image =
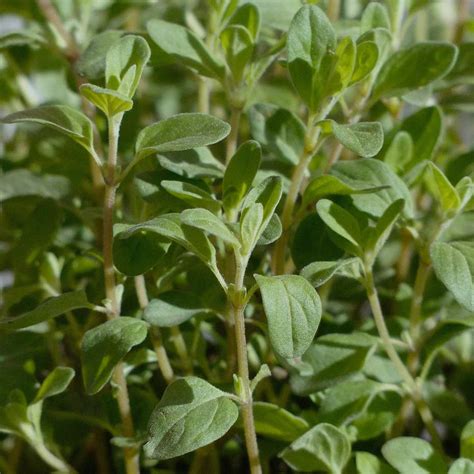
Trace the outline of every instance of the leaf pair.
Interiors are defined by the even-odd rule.
[[[334,242],[351,255],[358,257],[371,265],[388,238],[394,225],[399,217],[405,205],[404,200],[397,200],[388,207],[384,213],[378,220],[375,227],[369,227],[362,231],[356,218],[343,208],[328,200],[323,199],[319,201],[316,207],[320,217],[331,230]]]
[[[252,61],[260,27],[260,16],[258,8],[253,3],[246,3],[235,9],[229,8],[228,21],[222,29],[219,36],[225,59],[225,63],[219,59],[215,53],[211,52],[206,44],[188,28],[161,20],[151,20],[147,25],[147,29],[151,38],[157,46],[160,54],[157,59],[161,62],[168,62],[173,61],[188,67],[207,77],[213,78],[225,84],[227,75],[231,76],[231,82],[238,84],[243,80],[247,72],[248,66]]]
[[[106,86],[105,88],[90,84],[85,84],[81,86],[81,92],[87,99],[104,112],[105,115],[110,118],[118,114],[121,114],[129,110],[133,107],[132,99],[138,86],[143,70],[149,59],[150,55],[150,49],[146,41],[141,37],[132,35],[128,35],[123,37],[108,49],[105,59],[105,78]]]
[[[325,100],[340,93],[349,86],[365,78],[375,66],[378,58],[378,49],[374,42],[366,41],[356,44],[350,37],[345,37],[338,44],[334,29],[324,12],[319,7],[307,5],[301,8],[294,17],[289,29],[287,42],[288,52],[288,66],[292,81],[297,91],[312,113],[321,109]]]

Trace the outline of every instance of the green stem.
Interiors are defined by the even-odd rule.
[[[209,82],[207,78],[200,76],[198,78],[198,111],[201,113],[209,113],[210,109],[210,91]]]
[[[236,253],[235,263],[236,267],[234,285],[234,292],[230,302],[232,306],[236,341],[238,372],[239,378],[242,385],[242,393],[240,394],[242,401],[241,407],[245,438],[250,467],[251,474],[261,474],[262,472],[260,461],[253,414],[253,397],[250,385],[246,337],[245,330],[245,305],[243,296],[244,290],[244,279],[248,257],[242,257]]]
[[[415,405],[427,429],[431,436],[433,445],[441,452],[443,452],[442,444],[439,436],[435,428],[433,416],[428,406],[422,397],[421,392],[416,382],[403,362],[394,347],[384,319],[377,291],[375,287],[372,269],[366,265],[365,268],[365,281],[368,299],[370,304],[376,326],[386,352],[409,391]]]
[[[339,18],[340,14],[341,0],[329,0],[328,2],[327,13],[328,17],[332,23],[336,22]]]
[[[184,338],[180,330],[179,326],[173,326],[170,328],[171,332],[171,338],[182,364],[184,370],[187,375],[192,374],[193,370],[192,362],[191,362]]]
[[[46,463],[50,466],[56,471],[63,473],[75,473],[76,471],[63,460],[55,455],[48,449],[44,443],[39,443],[35,442],[32,445],[37,453],[45,463]]]
[[[160,329],[154,326],[151,330],[150,335],[157,359],[158,365],[163,376],[167,384],[171,383],[174,378],[174,373],[170,363],[168,355],[165,348],[162,343],[162,338]],[[147,307],[149,302],[144,276],[140,275],[134,278],[135,288],[141,310]]]
[[[103,242],[104,280],[106,297],[110,303],[110,309],[108,315],[110,320],[120,317],[120,307],[116,293],[116,283],[112,249],[113,241],[113,220],[115,208],[116,186],[115,180],[118,152],[118,143],[120,126],[123,113],[109,119],[109,144],[105,192],[104,197]],[[117,387],[116,397],[122,422],[123,435],[128,438],[134,438],[134,429],[126,380],[123,368],[123,363],[119,363],[114,369],[113,380]],[[136,448],[124,448],[125,465],[127,474],[139,474],[139,454]]]
[[[320,134],[320,129],[313,126],[314,116],[309,116],[307,131],[305,137],[305,144],[304,149],[298,163],[293,172],[289,190],[284,205],[282,216],[282,225],[283,231],[280,239],[276,242],[272,258],[272,266],[274,274],[281,274],[285,273],[286,254],[289,238],[289,233],[293,220],[293,213],[303,182],[307,168],[317,148],[318,141]]]
[[[231,130],[226,143],[226,163],[227,165],[237,149],[240,121],[242,110],[243,109],[233,106],[231,112],[231,116],[230,120]]]

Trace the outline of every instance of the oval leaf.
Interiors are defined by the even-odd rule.
[[[194,148],[210,145],[220,141],[226,137],[230,131],[230,126],[225,122],[210,115],[199,113],[183,113],[171,117],[149,126],[142,130],[137,137],[136,146],[136,153],[141,157],[156,153],[188,150]]]
[[[147,324],[143,321],[128,317],[121,317],[108,321],[86,332],[82,341],[81,348],[81,357],[83,380],[87,393],[91,395],[97,393],[105,386],[112,376],[114,368],[129,351],[133,347],[143,342],[147,335]]]
[[[280,455],[289,466],[296,471],[309,472],[321,471],[332,473],[341,473],[349,460],[351,452],[351,444],[346,434],[336,427],[327,423],[321,423],[313,428],[296,440],[287,448],[283,451]]]
[[[325,134],[333,134],[336,139],[344,146],[362,157],[366,158],[374,156],[379,152],[382,147],[384,138],[383,131],[381,124],[377,122],[360,122],[355,124],[343,125],[339,124],[333,120],[328,119],[318,123]]]
[[[35,309],[16,317],[6,318],[0,319],[0,329],[13,330],[21,329],[38,324],[42,322],[59,316],[69,311],[81,308],[90,308],[91,304],[87,300],[86,293],[82,290],[78,290],[50,298],[43,302]]]
[[[26,110],[11,114],[3,118],[0,122],[7,123],[11,123],[30,122],[48,126],[58,131],[67,135],[81,145],[92,154],[93,150],[93,126],[91,121],[82,113],[68,106],[62,105],[50,105]]]
[[[474,311],[474,244],[471,242],[456,242],[452,243],[436,242],[431,246],[431,255],[433,266],[437,276],[451,292],[458,303],[464,307],[469,311]]]
[[[173,458],[195,450],[220,438],[230,429],[237,419],[238,415],[238,409],[234,402],[227,398],[225,393],[200,378],[194,377],[186,377],[171,384],[165,391],[159,403],[150,417],[148,440],[143,449],[147,457],[161,460]]]
[[[284,358],[294,358],[302,355],[312,343],[321,319],[321,304],[319,296],[315,290],[303,277],[296,275],[286,275],[270,277],[255,275],[262,297],[269,328],[269,334],[273,349],[280,356]]]
[[[382,97],[388,97],[399,96],[427,85],[434,81],[443,77],[450,71],[454,64],[457,56],[457,49],[452,43],[434,42],[422,42],[396,52],[390,56],[381,69],[377,77],[372,96],[372,102]]]
[[[431,474],[437,472],[447,472],[447,466],[442,456],[425,440],[413,437],[400,437],[391,440],[384,444],[382,448],[382,453],[386,460],[401,474]]]

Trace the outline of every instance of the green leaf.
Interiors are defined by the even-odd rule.
[[[148,434],[148,440],[144,447],[146,457],[161,460],[173,458],[195,450],[207,445],[220,438],[230,429],[237,419],[238,415],[238,409],[234,402],[229,399],[225,393],[200,378],[194,377],[184,377],[168,386],[150,418]]]
[[[367,410],[370,403],[377,394],[386,389],[386,385],[370,380],[351,380],[342,382],[327,390],[318,411],[318,420],[333,424],[339,426],[343,425],[363,415]]]
[[[361,29],[363,32],[371,30],[375,28],[383,28],[387,30],[391,30],[391,25],[390,20],[389,13],[385,5],[377,2],[370,2],[366,7],[362,15],[361,22]]]
[[[260,22],[261,24],[260,14],[259,10],[255,4],[249,3],[245,3],[240,6],[237,9],[230,19],[228,25],[240,25],[246,28],[249,32],[254,42],[256,42],[260,29]]]
[[[372,98],[373,102],[383,97],[387,97],[400,96],[409,92],[425,86],[443,77],[450,71],[454,64],[457,56],[457,48],[453,44],[445,42],[421,42],[396,52],[390,56],[383,66],[378,75],[373,89]]]
[[[256,234],[256,238],[259,239],[268,228],[273,218],[275,210],[280,200],[282,193],[282,182],[280,177],[276,176],[271,176],[261,181],[258,185],[251,189],[247,195],[242,205],[242,216],[250,206],[251,207],[256,203],[260,203],[263,207],[263,216],[261,226]]]
[[[87,300],[87,296],[83,290],[78,290],[47,299],[34,309],[19,316],[0,319],[0,328],[7,331],[21,329],[38,324],[42,322],[59,316],[65,313],[76,309],[85,308],[90,308],[91,304]]]
[[[11,256],[14,260],[14,266],[20,271],[26,271],[27,268],[35,263],[51,245],[60,230],[63,219],[63,213],[57,202],[50,199],[45,199],[40,201],[28,215],[25,223],[22,228],[21,236],[17,240],[15,245],[11,251]]]
[[[268,321],[270,341],[275,352],[283,358],[292,358],[300,356],[307,350],[314,338],[321,319],[321,304],[318,294],[314,289],[303,277],[296,275],[286,275],[270,277],[254,275],[261,292],[266,316]]]
[[[106,57],[105,77],[107,89],[114,90],[131,99],[134,95],[140,81],[143,70],[150,57],[150,49],[147,42],[142,37],[133,35],[126,35],[117,42],[112,45],[108,51]]]
[[[91,153],[95,153],[93,150],[93,126],[91,121],[82,113],[66,105],[53,105],[49,106],[43,106],[14,113],[5,117],[0,121],[3,123],[14,123],[29,122],[47,126],[52,128],[70,137]]]
[[[100,391],[108,382],[112,376],[115,367],[130,350],[133,347],[143,342],[147,335],[147,324],[143,321],[128,317],[120,317],[109,321],[87,331],[84,335],[81,345],[81,362],[84,385],[87,393],[92,395]]]
[[[368,252],[372,261],[373,261],[379,253],[389,236],[405,205],[404,200],[400,199],[391,204],[377,222],[375,228],[369,228],[367,234],[363,234],[366,240],[364,247],[367,254]]]
[[[342,473],[343,469],[349,460],[351,453],[351,444],[346,434],[335,426],[326,423],[322,423],[314,427],[292,443],[289,447],[284,450],[280,455],[289,466],[296,471],[307,472],[312,472],[319,471],[331,473]]]
[[[37,175],[26,169],[16,169],[0,175],[0,203],[9,199],[24,196],[39,196],[45,198],[49,198],[57,200],[65,197],[69,192],[70,186],[69,182],[65,177],[45,174]]]
[[[277,214],[273,214],[270,219],[266,227],[261,234],[256,244],[257,245],[268,245],[274,242],[279,239],[282,234],[282,224]]]
[[[258,240],[263,218],[263,207],[261,203],[254,203],[242,213],[240,221],[240,231],[241,251],[242,255],[250,255]]]
[[[432,195],[436,198],[444,212],[457,211],[461,206],[461,200],[457,191],[442,171],[432,162],[428,162],[425,174],[425,180]]]
[[[452,294],[458,303],[469,311],[474,311],[474,244],[470,242],[456,242],[452,243],[436,242],[431,247],[431,255],[433,266],[437,276]]]
[[[303,194],[302,208],[307,207],[309,204],[329,195],[340,195],[361,194],[375,192],[381,189],[378,187],[371,187],[367,188],[361,187],[352,187],[345,183],[335,176],[329,175],[321,175],[313,179],[306,187]]]
[[[331,173],[348,185],[354,187],[384,187],[384,189],[370,194],[355,194],[350,197],[356,207],[361,211],[375,217],[380,217],[393,202],[401,199],[405,199],[405,206],[403,212],[404,216],[408,218],[412,218],[414,213],[411,195],[406,185],[386,164],[379,160],[375,159],[363,159],[350,161],[340,162],[333,166]]]
[[[470,316],[464,317],[460,315],[459,317],[452,317],[450,316],[438,322],[436,326],[428,332],[423,340],[423,354],[425,360],[435,351],[443,346],[447,342],[465,331],[467,331],[474,327],[474,316]]]
[[[405,172],[417,164],[427,160],[431,160],[440,142],[443,129],[443,116],[441,110],[438,106],[434,106],[422,109],[404,119],[399,127],[399,131],[407,132],[410,136],[413,142],[413,148],[412,159],[404,169]]]
[[[367,452],[356,452],[356,465],[358,474],[396,474],[396,471],[388,465],[372,454]]]
[[[224,207],[228,210],[236,209],[248,192],[254,180],[260,164],[261,158],[261,148],[257,141],[250,140],[241,145],[230,161],[226,168],[223,181],[223,197]]]
[[[215,178],[222,178],[224,170],[224,166],[214,157],[208,148],[204,147],[199,147],[194,149],[175,152],[169,152],[164,155],[157,155],[157,159],[159,163],[163,168],[181,176],[192,179],[208,177]]]
[[[459,53],[456,62],[450,72],[445,78],[446,81],[451,84],[474,84],[474,73],[472,70],[472,66],[474,59],[474,42],[470,41],[459,44]]]
[[[292,374],[290,382],[294,393],[298,395],[308,395],[338,383],[360,371],[375,348],[377,343],[377,339],[364,333],[352,333],[350,334],[331,334],[320,337],[311,346],[303,356],[301,363],[295,365],[296,372]]]
[[[113,90],[104,88],[91,84],[83,84],[80,88],[81,94],[97,107],[104,112],[107,117],[112,117],[117,114],[131,110],[133,106],[133,101],[123,94]]]
[[[471,460],[467,459],[459,458],[451,465],[449,469],[448,474],[474,474],[474,462]]]
[[[37,48],[37,47],[47,43],[47,39],[32,29],[29,30],[14,31],[0,36],[0,50],[7,50],[8,48],[22,46],[28,46],[32,48]]]
[[[103,78],[105,75],[105,59],[108,51],[122,36],[124,32],[117,30],[106,30],[94,36],[76,63],[76,67],[79,74],[86,77],[91,80],[95,80]]]
[[[414,144],[411,135],[407,132],[402,130],[396,133],[385,153],[384,158],[385,163],[390,166],[395,173],[399,174],[405,171],[408,165],[413,159],[415,155],[414,152]]]
[[[323,96],[331,96],[346,89],[351,82],[355,68],[357,51],[356,50],[356,46],[351,37],[345,35],[339,42],[336,49],[336,56],[334,59],[335,64],[330,66],[327,77],[324,82],[323,91]]]
[[[291,442],[305,433],[309,429],[309,425],[304,419],[294,415],[280,406],[274,404],[263,402],[254,402],[253,407],[253,411],[256,431],[258,435],[265,437],[282,441]]]
[[[209,77],[220,79],[224,79],[225,67],[221,62],[215,59],[204,44],[196,35],[186,28],[180,25],[156,19],[152,19],[147,24],[147,29],[151,38],[158,47],[160,51],[169,57],[174,61],[196,70],[200,74]]]
[[[218,213],[221,208],[221,204],[210,194],[199,187],[189,183],[178,181],[173,181],[163,180],[160,184],[167,192],[189,204],[194,207],[199,207],[204,208],[214,213]]]
[[[319,104],[320,98],[318,94],[321,84],[318,88],[317,80],[325,80],[320,71],[327,68],[326,64],[335,53],[336,49],[336,34],[328,18],[320,8],[312,5],[305,5],[297,12],[291,23],[288,33],[287,43],[288,53],[288,67],[292,81],[297,91],[309,108],[314,111]]]
[[[317,212],[311,212],[299,223],[294,236],[291,249],[291,256],[297,268],[300,269],[314,262],[330,260],[337,260],[343,257],[344,251],[338,246],[333,241],[334,236],[331,230],[320,217]]]
[[[154,234],[145,231],[135,233],[127,238],[118,237],[114,239],[113,246],[113,258],[115,267],[122,273],[129,276],[137,276],[145,273],[156,265],[160,258],[164,256],[168,243]],[[117,234],[121,232],[120,227],[116,226],[114,229]]]
[[[382,125],[378,122],[360,122],[355,124],[341,125],[333,120],[327,119],[318,123],[324,134],[331,134],[343,145],[350,150],[365,158],[374,156],[379,152],[382,147],[384,139]]]
[[[354,69],[349,84],[352,85],[361,81],[368,77],[375,67],[379,58],[378,48],[375,42],[371,41],[363,41],[356,44],[356,57]],[[372,3],[372,5],[381,5],[379,4]]]
[[[460,453],[462,457],[474,461],[474,420],[470,420],[464,427],[461,433],[460,439],[461,439]]]
[[[137,138],[136,145],[136,154],[141,158],[155,153],[159,153],[188,150],[194,148],[211,145],[224,139],[230,132],[230,125],[210,115],[199,113],[182,113],[160,121],[147,127],[140,132]]]
[[[224,50],[226,61],[235,82],[239,83],[243,78],[247,64],[249,64],[252,58],[254,50],[254,46],[253,39],[249,31],[244,27],[240,25],[229,25],[224,29],[220,35],[221,44]]]
[[[332,230],[335,235],[335,243],[354,256],[362,256],[362,250],[361,246],[362,240],[361,230],[357,219],[344,209],[331,201],[324,199],[318,202],[316,206],[319,215],[326,225]]]
[[[40,387],[33,402],[34,403],[40,402],[46,398],[54,396],[63,393],[67,388],[74,377],[75,373],[74,369],[67,367],[55,367],[48,375],[43,382]]]
[[[144,310],[144,319],[153,326],[164,327],[170,327],[179,325],[197,315],[208,311],[197,296],[190,292],[178,291],[174,290],[159,294],[159,299],[152,299]]]
[[[298,163],[304,148],[304,144],[305,126],[297,116],[290,111],[282,108],[278,108],[269,104],[255,104],[248,112],[249,119],[252,136],[257,140],[278,159],[284,162],[294,165]]]
[[[335,274],[344,274],[344,268],[355,264],[359,261],[356,257],[347,259],[332,261],[323,261],[311,263],[303,268],[299,274],[309,281],[312,286],[319,287],[331,279]]]
[[[442,456],[425,440],[413,437],[400,437],[387,441],[382,448],[382,453],[386,460],[401,474],[431,474],[435,472],[447,472],[448,468]]]
[[[200,258],[212,271],[219,278],[220,274],[217,268],[216,257],[216,251],[207,237],[202,231],[196,228],[184,225],[179,214],[172,213],[160,216],[154,219],[129,227],[124,231],[117,235],[116,238],[128,238],[138,232],[144,231],[153,233],[177,243]]]
[[[240,246],[239,240],[223,221],[206,209],[190,209],[182,212],[181,215],[181,219],[184,224],[197,228],[217,237],[237,248]]]

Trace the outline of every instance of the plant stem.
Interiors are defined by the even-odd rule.
[[[173,326],[170,328],[171,332],[171,338],[175,346],[177,352],[182,364],[184,370],[186,374],[190,375],[193,371],[192,363],[189,357],[189,354],[182,334],[178,326]]]
[[[237,107],[233,106],[231,112],[231,116],[230,120],[231,130],[226,143],[226,165],[229,163],[237,148],[238,139],[240,122],[241,115],[242,109]]]
[[[244,279],[248,258],[236,254],[236,267],[234,285],[235,297],[231,298],[235,326],[235,333],[237,352],[238,373],[240,381],[242,385],[242,391],[241,395],[242,403],[241,407],[245,438],[250,467],[251,474],[261,474],[262,470],[260,462],[253,413],[253,397],[250,385],[245,327],[245,307],[242,296],[244,289]]]
[[[327,10],[327,14],[330,21],[334,23],[335,22],[339,19],[340,14],[341,0],[329,0]]]
[[[73,61],[79,54],[79,52],[75,40],[72,35],[68,32],[63,23],[57,11],[53,5],[50,0],[37,0],[38,6],[47,20],[50,24],[54,28],[65,44],[65,49],[66,55],[68,59],[74,58]]]
[[[168,384],[172,382],[174,378],[174,373],[170,363],[168,355],[165,348],[162,343],[162,338],[160,329],[157,327],[153,327],[150,332],[150,335],[157,359],[158,365],[165,381]],[[144,276],[140,275],[134,278],[135,288],[140,307],[143,309],[148,305],[149,301]]]
[[[110,310],[108,314],[110,320],[120,317],[120,307],[116,293],[116,284],[112,250],[113,238],[113,219],[115,207],[116,186],[115,179],[117,160],[119,130],[123,114],[119,114],[109,119],[109,145],[104,203],[103,232],[103,247],[104,277],[106,298],[110,301]],[[123,435],[128,438],[134,438],[134,429],[126,380],[123,369],[123,364],[119,363],[114,370],[113,379],[117,387],[116,397],[122,422]],[[125,465],[127,474],[139,474],[139,452],[134,448],[124,448]]]
[[[305,135],[305,142],[303,151],[298,163],[293,172],[289,190],[284,205],[282,216],[282,225],[283,231],[280,239],[276,242],[272,258],[272,269],[276,275],[285,273],[286,254],[289,238],[289,233],[293,220],[293,212],[300,192],[307,168],[316,150],[318,141],[320,134],[320,129],[313,126],[314,116],[309,116],[307,131]]]
[[[295,168],[292,176],[290,186],[284,205],[282,216],[282,235],[275,245],[272,260],[273,272],[278,275],[285,273],[286,254],[289,238],[289,232],[293,219],[293,211],[301,188],[305,173],[311,159],[312,155],[310,151],[305,149],[300,159],[298,164]]]
[[[416,382],[399,356],[392,343],[384,318],[377,291],[375,287],[373,275],[371,268],[365,265],[365,280],[368,299],[370,304],[376,326],[386,352],[409,391],[415,405],[427,429],[431,436],[433,445],[441,452],[443,452],[442,444],[434,424],[434,420],[431,412],[428,406],[422,397],[420,390]]]
[[[201,113],[209,113],[210,107],[210,91],[208,79],[199,75],[198,80],[198,111]]]
[[[422,304],[427,282],[431,269],[431,264],[422,258],[421,258],[415,279],[413,294],[410,310],[410,333],[412,341],[416,344],[420,334],[421,316]]]
[[[76,471],[63,460],[51,452],[46,446],[43,442],[39,443],[36,442],[32,444],[37,454],[41,457],[41,459],[55,470],[64,473],[75,473]]]

